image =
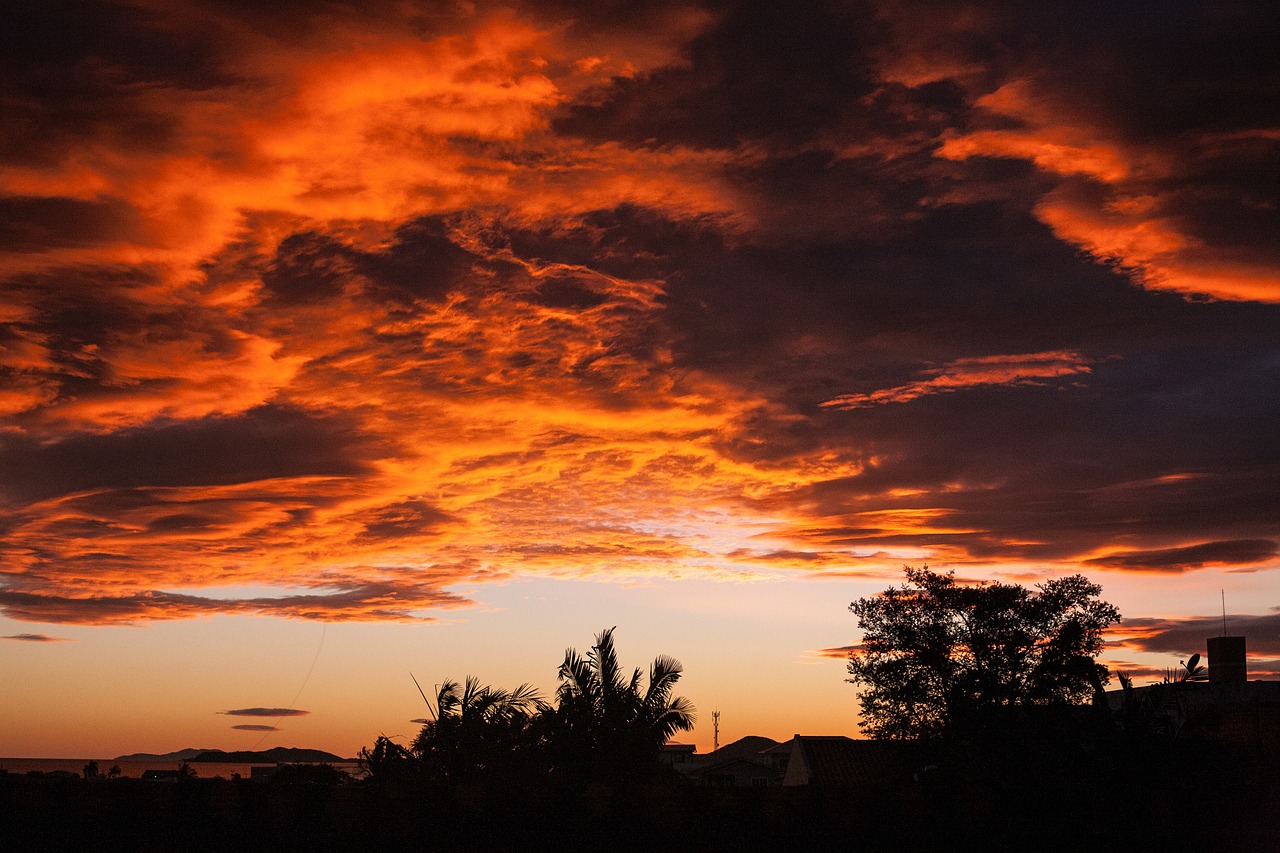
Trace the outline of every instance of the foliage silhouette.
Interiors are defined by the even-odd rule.
[[[411,783],[423,778],[422,765],[415,755],[406,748],[384,735],[379,735],[371,747],[362,748],[358,756],[358,762],[365,775],[376,784],[382,785]]]
[[[1208,682],[1207,668],[1199,664],[1201,657],[1197,652],[1187,662],[1180,661],[1178,667],[1167,669],[1162,680],[1142,688],[1135,688],[1130,677],[1124,673],[1116,672],[1122,688],[1122,703],[1115,719],[1122,730],[1133,737],[1166,740],[1178,738],[1193,720],[1193,703],[1188,695],[1191,685]]]
[[[1188,661],[1179,661],[1179,667],[1167,669],[1162,683],[1168,684],[1177,683],[1195,683],[1208,681],[1208,673],[1206,668],[1199,663],[1201,657],[1199,653],[1194,653]]]
[[[411,749],[429,776],[445,784],[476,780],[519,764],[528,765],[534,760],[531,754],[538,746],[534,722],[545,709],[545,704],[531,686],[524,684],[511,691],[481,685],[474,677],[468,676],[462,685],[447,679],[436,692],[435,719],[424,724]]]
[[[559,683],[553,708],[526,684],[509,691],[481,684],[475,677],[441,683],[432,700],[422,693],[433,718],[425,722],[413,742],[406,747],[382,735],[359,755],[362,767],[374,785],[427,786],[443,791],[471,785],[474,791],[599,782],[609,784],[655,779],[670,771],[659,760],[662,746],[674,733],[692,728],[696,712],[687,699],[672,695],[683,670],[678,660],[662,654],[653,660],[646,683],[640,667],[627,674],[619,664],[611,628],[597,635],[593,646],[585,656],[569,648],[558,670]]]
[[[601,632],[585,658],[572,648],[567,650],[558,674],[557,707],[547,713],[550,740],[558,776],[613,782],[656,775],[662,768],[659,757],[663,744],[677,732],[691,729],[696,719],[695,709],[686,698],[671,695],[683,672],[680,662],[669,656],[659,655],[650,666],[647,686],[642,689],[642,671],[638,667],[628,676],[619,664],[611,628]]]
[[[1108,678],[1106,668],[1093,661],[1102,648],[1102,631],[1121,617],[1115,607],[1097,599],[1102,589],[1079,575],[1048,581],[1033,591],[1016,584],[989,583],[962,585],[952,573],[942,574],[905,566],[906,584],[850,604],[864,634],[862,646],[849,654],[848,681],[862,686],[862,729],[873,738],[925,738],[966,736],[989,726],[1006,725],[1011,715],[1034,706],[1081,704],[1100,693]]]

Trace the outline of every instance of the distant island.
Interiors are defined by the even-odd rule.
[[[184,761],[196,763],[322,763],[347,762],[351,760],[321,750],[283,747],[278,747],[260,751],[238,751],[230,752],[214,749],[200,749],[190,748],[163,754],[140,753],[118,756],[114,761]]]
[[[150,760],[173,761],[189,761],[197,756],[214,750],[190,748],[161,754],[149,753],[137,753],[118,756],[113,761],[145,761]]]

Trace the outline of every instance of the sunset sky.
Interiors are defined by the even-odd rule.
[[[123,752],[304,746],[351,755],[380,734],[412,736],[426,709],[415,687],[471,675],[506,689],[528,680],[550,696],[562,654],[612,625],[624,664],[645,667],[659,653],[680,658],[700,723],[681,739],[711,749],[711,711],[721,711],[721,743],[746,735],[857,734],[857,705],[843,663],[858,634],[848,602],[899,582],[904,563],[1024,584],[1083,571],[1123,613],[1104,660],[1145,682],[1223,630],[1248,636],[1251,677],[1280,677],[1280,16],[1257,2],[1044,4],[1011,2],[572,3],[71,0],[6,5],[0,37],[0,756],[112,756]]]

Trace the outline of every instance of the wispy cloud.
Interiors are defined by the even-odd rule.
[[[1210,542],[1180,547],[1148,550],[1121,550],[1085,560],[1086,565],[1126,570],[1176,573],[1201,569],[1213,566],[1254,565],[1274,561],[1278,554],[1277,542],[1265,539],[1250,539]]]
[[[19,633],[21,634],[7,635],[0,639],[12,640],[24,642],[48,643],[55,642],[62,642],[69,641],[69,638],[59,637],[44,634],[30,633]]]
[[[302,710],[286,708],[275,708],[254,707],[248,708],[222,711],[218,714],[237,716],[260,717],[286,717],[305,716],[311,713],[306,710]]]
[[[1016,386],[1046,384],[1050,380],[1090,373],[1090,364],[1076,351],[1051,351],[1017,355],[999,355],[958,359],[942,366],[922,371],[927,378],[920,381],[862,394],[844,394],[822,403],[823,407],[849,410],[880,404],[908,402],[927,395],[953,392],[984,386]]]
[[[248,724],[238,724],[230,727],[231,729],[236,730],[260,732],[271,732],[281,730],[277,727],[268,725]]]
[[[813,651],[811,654],[823,658],[842,660],[847,660],[852,653],[862,649],[862,645],[851,645],[845,646],[826,648]]]
[[[1280,612],[1264,615],[1229,614],[1225,617],[1205,617],[1127,618],[1111,630],[1111,636],[1125,647],[1150,652],[1162,652],[1185,656],[1195,653],[1207,653],[1206,638],[1222,635],[1225,623],[1231,635],[1245,636],[1248,654],[1268,658],[1280,657]]]

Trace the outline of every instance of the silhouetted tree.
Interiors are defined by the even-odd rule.
[[[691,729],[695,721],[695,709],[687,699],[671,695],[682,674],[682,664],[668,656],[658,656],[650,667],[647,686],[642,688],[642,671],[638,667],[628,676],[619,665],[611,628],[600,633],[585,658],[573,649],[568,649],[558,674],[557,707],[547,715],[557,772],[564,776],[576,776],[608,781],[637,778],[661,767],[658,760],[663,744],[676,732]]]
[[[346,783],[351,780],[347,774],[327,763],[318,764],[287,764],[278,768],[270,778],[271,784],[278,786],[290,786],[331,787]]]
[[[399,783],[414,781],[422,777],[422,765],[408,749],[384,735],[379,735],[371,747],[362,748],[358,756],[360,766],[370,780],[378,784]]]
[[[1083,704],[1108,681],[1107,669],[1094,661],[1102,646],[1102,631],[1121,617],[1115,607],[1098,599],[1102,588],[1079,575],[1048,581],[1031,590],[1017,584],[987,583],[968,585],[956,582],[953,573],[939,574],[923,568],[904,567],[907,583],[850,604],[863,632],[863,643],[849,655],[849,682],[863,686],[861,728],[873,738],[927,738],[973,731],[994,717],[1007,716],[1012,709],[1057,704]]]
[[[447,679],[437,690],[434,712],[435,719],[424,724],[412,747],[412,752],[423,764],[428,775],[445,783],[479,779],[499,768],[511,769],[516,763],[525,763],[537,743],[532,723],[545,706],[533,687],[524,684],[511,691],[481,685],[476,678],[468,676],[462,685]]]
[[[1140,738],[1175,739],[1182,733],[1192,717],[1187,685],[1206,682],[1208,678],[1207,669],[1199,663],[1201,657],[1197,652],[1187,661],[1179,661],[1179,667],[1167,669],[1161,681],[1141,688],[1135,688],[1130,677],[1124,673],[1116,672],[1122,688],[1122,703],[1115,719],[1126,733]]]

